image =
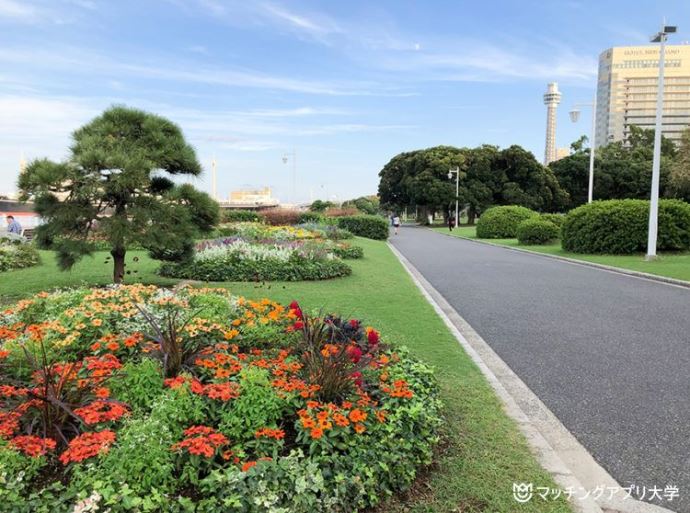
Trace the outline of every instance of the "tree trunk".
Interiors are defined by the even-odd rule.
[[[118,247],[111,250],[111,254],[113,258],[114,267],[113,276],[113,281],[117,284],[122,283],[125,273],[125,261],[126,249],[122,247]]]
[[[476,216],[476,212],[474,208],[470,207],[468,209],[468,225],[474,225]]]

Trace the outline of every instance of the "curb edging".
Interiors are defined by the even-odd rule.
[[[420,291],[444,322],[481,372],[503,404],[506,414],[515,421],[541,466],[564,488],[591,490],[592,484],[622,488],[594,459],[589,453],[529,388],[490,347],[483,339],[424,277],[416,268],[390,241],[386,243]],[[595,501],[592,497],[568,502],[577,513],[674,513],[668,509],[633,499],[628,500],[601,498]],[[576,460],[580,476],[565,463],[564,459],[572,463]],[[583,486],[582,479],[588,478],[590,487]],[[558,448],[554,448],[554,441],[558,443]]]

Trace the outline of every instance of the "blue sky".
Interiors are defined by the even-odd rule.
[[[70,132],[112,104],[124,104],[162,114],[179,124],[207,170],[214,155],[218,162],[218,195],[224,197],[233,189],[270,185],[281,200],[291,200],[291,166],[281,161],[285,152],[297,152],[297,201],[328,197],[340,200],[376,192],[379,169],[398,152],[442,144],[460,146],[521,144],[542,159],[546,111],[541,98],[548,81],[558,81],[564,97],[559,112],[558,146],[566,146],[589,128],[589,115],[574,126],[566,114],[572,104],[593,97],[598,53],[613,45],[644,44],[664,17],[680,26],[675,42],[690,38],[690,3],[685,0],[590,1],[578,0],[403,1],[167,0],[0,0],[0,193],[13,191],[20,155],[61,159],[67,155]],[[199,188],[210,190],[209,172],[194,181]]]

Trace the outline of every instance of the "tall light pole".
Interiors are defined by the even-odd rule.
[[[454,173],[456,177],[456,192],[455,197],[456,195],[455,208],[455,220],[454,225],[456,229],[458,227],[459,217],[459,176],[460,170],[458,166],[454,169],[449,169],[448,176],[451,180]]]
[[[211,162],[212,170],[212,177],[211,175],[212,181],[212,198],[217,201],[218,200],[217,193],[217,172],[216,167],[217,165],[215,155],[214,156]]]
[[[649,261],[656,259],[657,240],[658,230],[658,211],[660,168],[662,125],[663,111],[664,83],[665,51],[665,44],[668,34],[674,33],[678,30],[676,26],[667,26],[664,21],[660,30],[650,41],[660,43],[658,89],[657,93],[656,116],[653,158],[652,180],[650,200],[647,253],[645,259]]]
[[[293,151],[288,153],[285,153],[282,158],[283,163],[286,164],[290,159],[292,163],[292,186],[291,201],[294,205],[296,202],[296,152],[294,148]]]
[[[588,191],[588,203],[592,203],[593,199],[594,165],[594,154],[596,146],[595,140],[596,134],[596,93],[591,103],[583,103],[574,105],[573,109],[569,113],[571,121],[575,124],[578,120],[580,115],[579,107],[591,107],[592,111],[592,122],[590,138],[589,178]]]

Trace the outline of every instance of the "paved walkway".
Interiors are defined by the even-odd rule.
[[[672,502],[652,502],[680,512],[690,512],[690,290],[442,235],[423,228],[402,227],[400,235],[391,237],[392,242],[550,409],[620,484],[653,487],[679,486],[681,498]]]

